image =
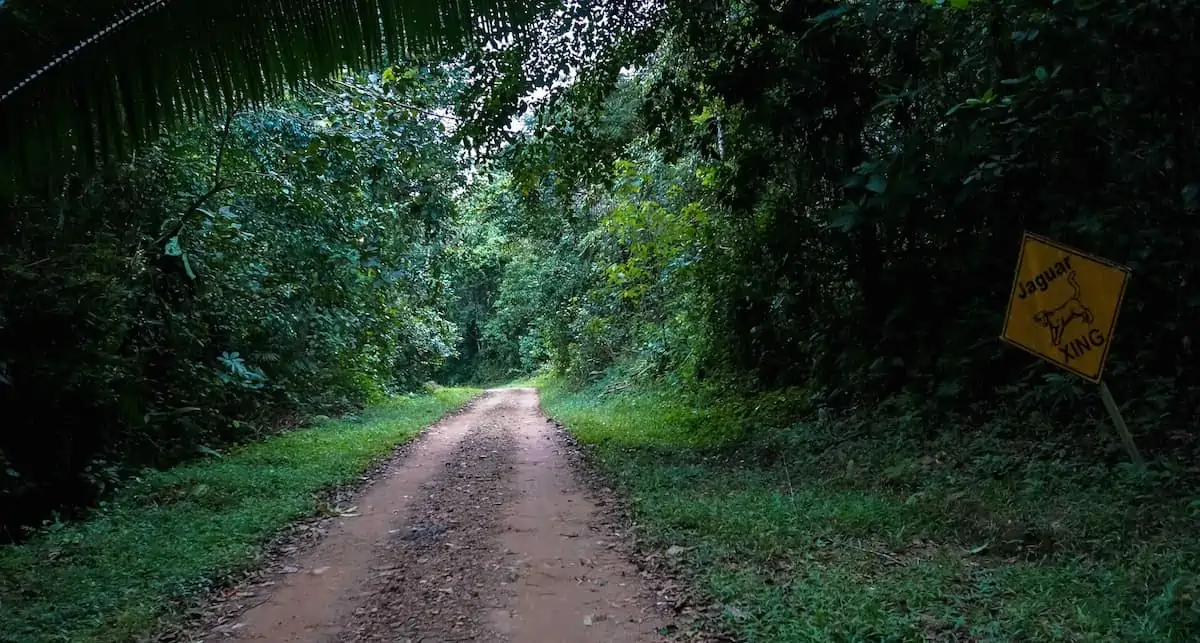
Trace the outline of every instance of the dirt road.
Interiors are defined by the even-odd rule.
[[[623,643],[664,641],[658,630],[664,624],[654,609],[655,601],[635,567],[621,553],[624,535],[602,514],[576,478],[557,427],[541,414],[535,389],[495,389],[482,394],[467,410],[432,426],[404,456],[393,463],[356,499],[357,509],[338,521],[322,540],[293,559],[277,562],[265,601],[209,633],[228,640],[296,642],[367,641],[442,643],[465,641],[529,643]]]

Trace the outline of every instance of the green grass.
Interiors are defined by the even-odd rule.
[[[662,391],[605,392],[599,386],[575,393],[553,378],[540,381],[544,408],[588,446],[593,461],[612,475],[652,545],[690,547],[684,556],[702,590],[723,607],[721,626],[747,642],[830,641],[1200,641],[1200,544],[1197,531],[1200,500],[1173,487],[1169,471],[1146,476],[1070,461],[1040,461],[1019,455],[1025,445],[963,437],[952,431],[919,441],[903,436],[916,433],[900,419],[876,418],[869,436],[853,437],[862,426],[849,423],[789,422],[770,399],[732,402]]]
[[[213,458],[151,474],[122,490],[88,521],[49,528],[22,545],[0,548],[0,641],[131,641],[154,629],[184,599],[195,596],[223,577],[253,564],[264,543],[283,526],[315,511],[321,490],[354,480],[368,465],[477,393],[475,389],[443,388],[426,395],[399,398],[364,412],[358,419],[331,421],[313,428],[296,431]]]

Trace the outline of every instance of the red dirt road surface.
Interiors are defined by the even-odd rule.
[[[355,502],[358,508],[339,520],[319,543],[273,570],[267,599],[209,632],[205,640],[296,642],[372,641],[438,643],[466,641],[528,643],[636,643],[668,640],[659,633],[665,622],[655,609],[655,599],[635,566],[622,553],[624,535],[601,512],[583,488],[566,456],[567,447],[556,427],[541,414],[535,389],[494,389],[485,393],[464,411],[432,426],[404,456],[388,466]]]

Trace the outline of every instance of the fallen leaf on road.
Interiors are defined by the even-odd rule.
[[[749,615],[738,607],[731,605],[726,605],[725,608],[726,613],[738,620],[744,620],[750,617]]]

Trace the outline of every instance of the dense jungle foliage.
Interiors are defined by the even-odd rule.
[[[268,107],[227,110],[203,125],[185,126],[100,173],[70,174],[53,195],[26,193],[3,204],[0,264],[0,511],[11,538],[57,511],[86,506],[144,467],[159,467],[433,380],[500,381],[548,367],[578,385],[604,379],[609,392],[645,385],[754,401],[774,392],[780,410],[767,425],[743,420],[734,439],[764,462],[866,435],[878,449],[939,447],[938,462],[999,480],[1041,462],[1065,474],[1087,470],[1096,484],[1127,461],[1092,386],[997,341],[1022,231],[1033,231],[1129,266],[1133,272],[1106,372],[1138,443],[1153,463],[1139,497],[1174,517],[1171,529],[1195,522],[1200,371],[1197,355],[1200,156],[1193,36],[1200,7],[1195,1],[716,1],[641,5],[618,26],[566,37],[580,22],[560,15],[542,25],[558,37],[476,50],[448,64],[391,67],[309,86]],[[818,445],[800,418],[847,419]],[[539,87],[548,93],[515,133],[503,130]],[[732,404],[730,417],[753,418],[758,409]],[[1174,613],[1200,631],[1195,607]],[[1197,588],[1191,576],[1178,585],[1180,597]],[[1144,530],[1168,529],[1144,514]]]
[[[1190,223],[1200,205],[1195,118],[1185,99],[1197,81],[1184,71],[1194,56],[1186,34],[1198,15],[1193,3],[1063,1],[1050,4],[1014,2],[717,3],[672,6],[659,16],[653,49],[622,61],[628,67],[612,91],[598,92],[587,78],[556,96],[524,136],[469,189],[463,213],[470,261],[456,263],[457,321],[465,336],[456,371],[497,378],[548,362],[578,380],[594,379],[609,366],[692,385],[733,380],[751,388],[800,387],[816,405],[834,413],[883,405],[887,412],[1008,418],[1012,435],[1028,438],[1070,434],[1074,453],[1116,463],[1124,458],[1118,443],[1100,433],[1105,420],[1094,387],[997,341],[1022,231],[1035,232],[1127,265],[1133,273],[1106,373],[1142,446],[1155,457],[1180,456],[1195,444],[1200,372],[1192,343],[1200,301],[1193,291],[1198,236]],[[1053,457],[1061,443],[1048,443],[1027,455]]]
[[[54,199],[22,198],[4,210],[0,300],[0,411],[5,419],[0,444],[0,512],[8,529],[49,516],[49,510],[86,504],[141,467],[156,467],[257,437],[308,416],[346,410],[392,390],[409,390],[432,377],[457,340],[447,314],[446,231],[453,217],[460,156],[439,119],[420,105],[443,105],[450,82],[427,69],[391,69],[308,92],[273,108],[232,113],[214,126],[195,128],[142,151],[114,174],[69,182]]]

